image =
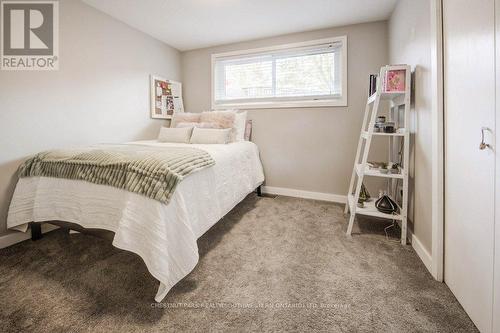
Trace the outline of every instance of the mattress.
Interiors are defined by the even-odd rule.
[[[197,239],[265,180],[257,146],[251,142],[245,141],[222,145],[188,145],[207,151],[215,160],[215,165],[190,175],[179,184],[170,202],[166,204],[131,192],[109,186],[93,184],[85,181],[43,177],[22,178],[18,182],[10,205],[7,222],[8,228],[27,232],[28,222],[61,221],[75,223],[83,227],[104,229],[115,232],[113,246],[138,254],[143,259],[149,271],[160,283],[155,300],[160,303],[172,287],[193,270],[199,260]],[[162,143],[155,141],[135,141],[127,144],[136,145],[146,145],[159,148],[173,146],[181,146],[185,144]]]

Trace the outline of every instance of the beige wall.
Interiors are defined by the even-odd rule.
[[[432,187],[432,168],[431,164],[432,158],[431,153],[432,133],[431,100],[432,96],[431,85],[431,63],[430,0],[400,0],[389,21],[389,58],[391,63],[405,63],[411,65],[414,70],[414,101],[412,109],[412,135],[414,151],[412,155],[414,168],[410,171],[412,187],[410,201],[412,205],[410,212],[410,216],[413,221],[413,230],[415,235],[420,241],[428,252],[431,253],[432,247],[432,224],[431,219]]]
[[[44,149],[102,142],[118,142],[155,137],[163,121],[149,119],[149,74],[154,73],[176,80],[180,80],[180,55],[178,51],[76,0],[60,0],[60,70],[51,72],[0,72],[0,234],[5,233],[7,209],[16,180],[15,171],[20,162],[29,155]]]
[[[378,72],[381,66],[388,63],[387,22],[383,21],[314,31],[190,51],[182,52],[182,76],[185,108],[188,113],[211,109],[211,54],[215,53],[255,48],[344,35],[348,36],[348,107],[308,108],[266,109],[250,110],[249,117],[254,123],[253,141],[259,146],[266,177],[266,185],[294,189],[343,195],[347,193],[367,96],[368,78],[369,74]]]

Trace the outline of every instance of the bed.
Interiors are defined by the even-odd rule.
[[[264,180],[264,176],[257,146],[249,141],[234,142],[229,144],[197,144],[163,143],[154,140],[130,142],[126,145],[138,145],[152,147],[159,150],[171,147],[181,147],[186,145],[206,151],[215,161],[214,165],[191,174],[179,183],[168,204],[119,188],[84,181],[40,176],[20,178],[13,195],[9,210],[7,222],[8,228],[28,232],[30,224],[34,230],[40,230],[37,222],[62,221],[73,223],[85,228],[103,229],[114,232],[113,245],[118,248],[136,253],[142,258],[152,276],[161,282],[154,300],[161,302],[173,286],[193,270],[199,260],[197,243],[197,239],[248,195],[260,187]]]

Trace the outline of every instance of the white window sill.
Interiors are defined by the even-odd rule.
[[[347,98],[341,98],[343,99],[327,100],[296,101],[262,102],[231,103],[218,104],[212,103],[212,109],[217,110],[229,109],[233,108],[240,109],[261,109],[284,108],[303,108],[326,107],[347,107]]]

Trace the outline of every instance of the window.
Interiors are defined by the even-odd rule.
[[[347,37],[341,37],[267,48],[212,55],[212,108],[217,109],[232,107],[251,108],[336,106],[347,106]]]

